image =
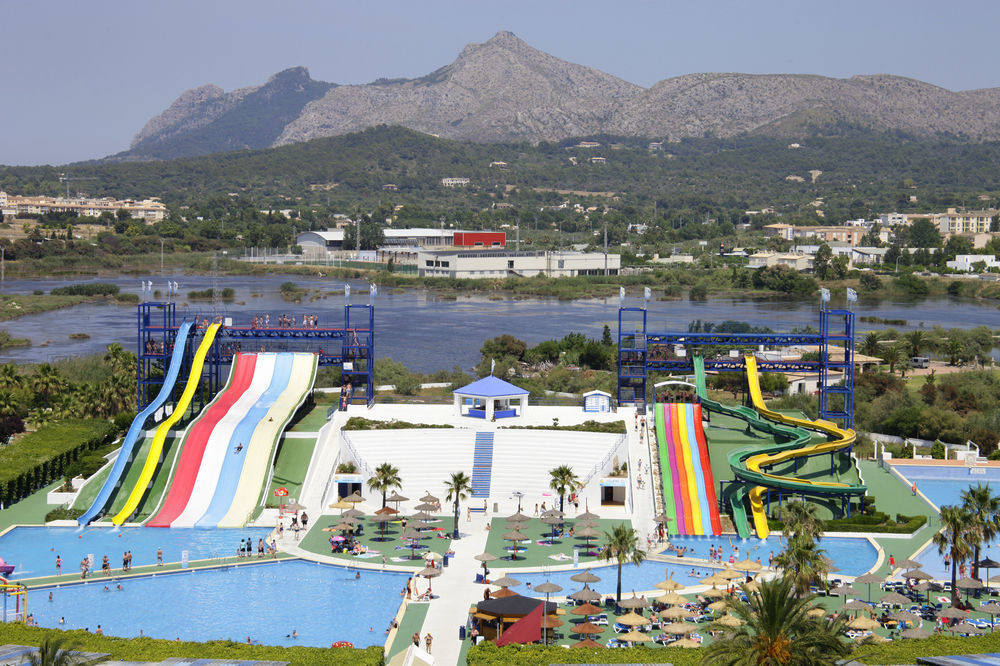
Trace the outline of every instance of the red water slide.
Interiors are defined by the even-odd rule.
[[[254,374],[257,356],[253,354],[244,355],[240,354],[235,359],[236,366],[232,381],[229,386],[209,407],[206,411],[192,426],[185,440],[165,499],[159,511],[145,525],[153,527],[169,527],[185,508],[193,488],[207,443],[215,426],[228,412],[233,405],[249,387]]]

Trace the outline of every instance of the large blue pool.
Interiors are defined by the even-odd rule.
[[[126,637],[146,636],[191,641],[226,639],[245,641],[249,635],[252,641],[270,645],[327,647],[334,641],[347,640],[360,647],[384,644],[386,629],[401,603],[399,592],[404,586],[409,574],[385,572],[363,572],[357,580],[354,570],[300,561],[286,561],[122,580],[123,590],[117,590],[113,581],[105,592],[106,580],[29,592],[27,607],[41,626],[95,630],[99,624],[105,634]],[[294,629],[299,637],[289,636]],[[47,600],[51,590],[54,600]],[[156,598],[162,603],[149,603]]]
[[[938,507],[961,504],[961,493],[973,486],[981,484],[989,486],[994,495],[1000,492],[1000,468],[981,468],[930,466],[916,466],[900,465],[895,468],[904,476],[917,485],[918,489]],[[951,572],[944,567],[943,557],[932,544],[924,549],[915,559],[921,563],[921,569],[939,579],[950,579]],[[1000,560],[1000,542],[995,542],[981,550],[981,558]],[[1000,570],[990,570],[990,577],[1000,572]],[[985,580],[986,570],[982,571],[980,577]]]
[[[977,468],[959,467],[898,465],[895,469],[908,479],[916,484],[919,490],[937,506],[961,504],[961,493],[970,487],[978,484],[989,485],[995,494],[1000,490],[1000,468]]]
[[[61,573],[79,573],[80,562],[89,555],[94,555],[94,572],[99,572],[103,556],[108,555],[113,569],[121,569],[123,552],[132,551],[132,566],[156,564],[156,549],[162,548],[165,562],[178,562],[182,560],[182,551],[187,550],[189,560],[234,556],[241,539],[251,539],[256,549],[258,539],[267,537],[270,532],[268,528],[227,529],[181,529],[90,527],[30,527],[16,527],[0,538],[0,556],[9,564],[16,565],[13,579],[56,575],[56,557],[61,555],[62,563]]]
[[[622,566],[622,591],[650,591],[655,589],[655,584],[665,579],[668,575],[685,586],[696,585],[715,570],[697,564],[685,565],[647,561],[638,566],[630,564]],[[867,539],[849,538],[823,538],[820,545],[834,561],[838,569],[833,575],[841,574],[855,576],[866,572],[874,566],[877,559],[877,551]],[[571,576],[580,572],[584,567],[575,570],[528,574],[511,571],[510,575],[525,584],[515,589],[522,594],[531,594],[527,582],[534,586],[548,580],[564,588],[563,595],[579,589],[583,586],[571,580]],[[760,558],[765,565],[772,550],[778,553],[785,545],[774,537],[766,541],[752,540],[740,541],[733,539],[733,546],[739,545],[741,559],[748,556],[752,559]],[[590,567],[593,573],[603,579],[599,582],[592,584],[591,588],[603,594],[614,594],[617,583],[617,565]],[[707,557],[708,547],[720,544],[719,536],[713,540],[705,537],[671,537],[671,543],[679,546],[687,545],[696,557]],[[723,536],[726,559],[731,551],[727,538]]]

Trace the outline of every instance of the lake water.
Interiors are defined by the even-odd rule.
[[[606,323],[616,333],[618,298],[563,301],[552,299],[491,299],[485,295],[459,296],[457,300],[441,299],[435,292],[413,288],[390,293],[387,288],[376,297],[376,355],[401,361],[414,371],[427,372],[459,366],[465,371],[478,362],[483,341],[507,332],[533,345],[574,331],[599,339]],[[81,354],[100,353],[113,341],[133,350],[136,344],[136,308],[104,304],[86,304],[0,323],[0,328],[14,336],[33,339],[33,347],[0,351],[0,362],[37,363]],[[692,320],[719,322],[730,319],[783,331],[810,326],[818,328],[818,303],[810,302],[715,298],[705,302],[675,301],[653,301],[649,304],[648,331],[685,331]],[[220,312],[245,322],[256,313],[301,315],[320,314],[321,322],[339,326],[343,320],[343,296],[339,294],[311,302],[289,303],[280,297],[279,286],[290,279],[310,290],[342,291],[344,280],[302,279],[279,275],[260,277],[218,277],[215,283],[221,289],[229,287],[237,292],[233,302],[220,305]],[[1000,317],[993,306],[981,306],[974,302],[945,297],[916,301],[886,301],[856,304],[857,314],[909,321],[903,329],[986,325],[994,327]],[[17,294],[87,281],[76,279],[9,281],[0,287],[0,292]],[[140,294],[140,279],[152,280],[155,288],[165,292],[165,277],[102,278],[89,281],[114,282],[124,292]],[[213,276],[174,275],[182,294],[213,287]],[[211,303],[188,303],[180,298],[180,315],[211,312]],[[368,285],[351,280],[354,303],[366,303],[369,295],[357,293]],[[72,333],[89,333],[90,340],[69,340]],[[876,324],[859,324],[858,329],[879,328]],[[640,299],[630,296],[627,304],[638,305]]]

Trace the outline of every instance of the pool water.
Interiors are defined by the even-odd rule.
[[[895,468],[909,480],[917,485],[918,489],[938,507],[961,504],[961,494],[972,486],[981,485],[989,486],[993,494],[1000,493],[1000,468],[974,468],[977,472],[972,474],[969,467],[921,466],[901,465]],[[938,579],[951,579],[951,570],[944,567],[943,555],[939,554],[936,546],[928,545],[915,559],[921,563],[921,569]],[[981,549],[980,557],[1000,560],[1000,540]],[[1000,572],[1000,570],[990,570],[990,577]],[[981,580],[985,578],[986,571],[980,573]],[[967,568],[967,574],[971,573]]]
[[[74,629],[87,628],[93,633],[100,624],[104,634],[125,637],[147,636],[188,641],[205,641],[219,639],[250,640],[268,645],[327,647],[335,641],[348,640],[358,647],[384,644],[386,630],[401,601],[400,592],[410,574],[363,571],[357,580],[355,570],[301,561],[285,561],[122,580],[121,592],[111,583],[105,592],[105,580],[32,591],[28,595],[28,608],[41,626]],[[289,636],[294,629],[299,637]],[[47,601],[50,590],[54,600]],[[163,603],[149,603],[156,598]]]
[[[917,485],[918,489],[932,501],[937,507],[961,504],[961,494],[971,486],[982,484],[990,486],[994,494],[1000,491],[1000,468],[980,468],[932,466],[920,466],[898,465],[895,470]]]
[[[730,535],[709,537],[701,536],[672,536],[668,539],[673,546],[688,547],[687,555],[707,559],[710,547],[722,548],[724,562],[728,562],[731,556],[734,562],[748,558],[752,560],[759,559],[766,566],[772,553],[776,555],[784,549],[787,541],[778,532],[765,540],[736,538]],[[823,537],[819,544],[827,556],[831,558],[838,569],[837,574],[856,576],[868,572],[877,562],[877,551],[867,539],[843,537]]]
[[[271,530],[267,528],[223,529],[180,529],[93,527],[59,527],[27,526],[15,528],[0,538],[0,556],[8,563],[16,566],[12,579],[56,575],[56,556],[62,557],[61,574],[79,574],[81,560],[90,555],[95,556],[92,572],[99,575],[102,558],[107,554],[114,569],[121,569],[123,552],[131,550],[133,557],[132,566],[155,565],[157,548],[162,548],[165,562],[181,562],[183,550],[188,550],[188,560],[193,560],[235,555],[241,539],[251,538],[255,552],[258,539],[266,538]]]

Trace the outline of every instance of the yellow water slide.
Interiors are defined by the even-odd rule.
[[[830,439],[826,442],[822,442],[799,448],[756,455],[747,459],[745,464],[748,469],[765,477],[783,482],[786,487],[788,483],[800,484],[809,487],[813,490],[827,490],[832,493],[843,493],[847,489],[854,493],[856,487],[841,483],[817,481],[771,474],[761,471],[761,467],[772,466],[795,458],[833,452],[852,445],[857,437],[855,431],[842,429],[832,422],[820,419],[815,421],[790,417],[769,409],[764,403],[759,382],[759,376],[755,357],[748,354],[745,358],[747,376],[751,399],[754,407],[761,415],[770,420],[823,433]],[[767,488],[763,486],[756,486],[750,491],[749,496],[754,523],[759,537],[766,538],[769,533],[762,497]]]
[[[206,329],[203,340],[196,352],[185,388],[179,400],[174,406],[171,415],[162,422],[157,429],[139,478],[132,490],[122,510],[111,519],[115,525],[121,525],[134,513],[146,491],[159,463],[164,443],[171,427],[184,415],[199,384],[204,361],[221,324],[213,323]]]

